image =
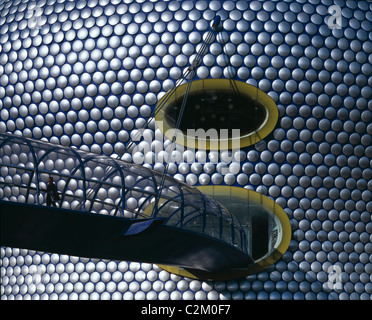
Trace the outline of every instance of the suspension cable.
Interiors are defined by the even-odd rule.
[[[208,33],[200,48],[190,66],[176,82],[175,86],[166,94],[166,98],[158,105],[155,108],[143,127],[138,129],[145,129],[165,105],[169,99],[180,85],[182,85],[185,80],[190,80],[188,84],[187,89],[181,109],[183,109],[179,116],[177,122],[177,132],[181,122],[184,109],[186,104],[187,98],[191,85],[191,83],[195,75],[195,70],[200,64],[203,53],[206,49],[214,34],[217,30],[221,20],[220,16],[217,14]],[[135,137],[130,136],[130,137],[125,148],[124,153],[132,147],[134,143],[134,138],[138,138],[141,133],[138,131],[135,135]],[[95,192],[95,189],[101,184],[98,183],[88,191],[86,197],[87,201]],[[163,173],[160,186],[160,193],[161,193],[165,179],[166,173],[169,166],[169,161]],[[105,173],[106,175],[109,174],[112,168],[108,168]],[[172,140],[172,149],[174,142],[177,140],[175,135]],[[121,159],[121,155],[117,155],[117,159]],[[158,203],[159,199],[158,193],[156,196]],[[157,202],[153,209],[154,211],[157,206]],[[188,79],[190,74],[192,76]]]

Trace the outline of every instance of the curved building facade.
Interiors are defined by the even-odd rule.
[[[141,172],[163,172],[166,168],[171,180],[197,187],[209,186],[236,187],[258,193],[274,201],[287,214],[292,230],[288,250],[276,261],[265,269],[236,280],[205,281],[178,274],[153,263],[92,258],[7,246],[1,246],[1,299],[26,299],[223,300],[370,300],[372,296],[372,241],[371,128],[372,110],[372,7],[369,1],[329,1],[325,0],[297,1],[170,1],[123,0],[52,1],[2,1],[0,7],[0,133],[44,141],[71,150],[54,161],[64,173],[60,187],[66,192],[61,204],[132,214],[133,210],[121,209],[127,198],[112,204],[108,193],[120,193],[118,184],[96,194],[95,201],[84,200],[74,186],[79,186],[78,177],[69,177],[72,172],[82,174],[81,162],[68,160],[83,151],[94,153],[98,163],[102,155],[141,166]],[[166,166],[170,142],[152,116],[157,104],[168,91],[175,88],[177,81],[201,52],[201,60],[195,71],[195,79],[229,79],[249,84],[266,93],[278,107],[278,121],[273,131],[257,143],[230,150],[194,150],[181,145],[172,152],[173,161]],[[219,28],[202,48],[216,15],[221,17]],[[26,196],[20,191],[13,200],[43,202],[34,193]],[[0,182],[9,184],[8,169],[2,169]],[[16,166],[21,160],[9,153],[9,164]],[[0,190],[4,197],[15,196],[2,184]],[[207,116],[220,119],[223,115],[211,112]],[[127,144],[136,140],[130,149]],[[48,162],[43,169],[49,172]],[[134,139],[139,132],[142,138]]]

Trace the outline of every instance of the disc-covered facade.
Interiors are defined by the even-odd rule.
[[[372,295],[372,244],[371,126],[372,112],[372,9],[370,1],[141,1],[52,1],[0,1],[0,132],[35,139],[121,159],[161,172],[165,170],[170,142],[151,115],[157,104],[190,66],[198,54],[216,15],[221,17],[220,27],[209,41],[195,72],[195,80],[229,79],[253,85],[271,98],[278,108],[278,121],[273,131],[257,143],[232,150],[193,150],[183,146],[175,149],[167,171],[173,177],[194,187],[216,186],[247,189],[268,197],[281,207],[289,219],[292,231],[288,250],[268,268],[236,280],[204,281],[173,273],[155,264],[89,258],[1,246],[1,299],[101,299],[216,300],[220,299],[317,300],[370,300]],[[0,178],[2,197],[16,197],[6,185],[8,172],[2,171]],[[141,137],[129,150],[125,147],[139,132]],[[220,118],[221,114],[209,113],[210,118]],[[70,163],[58,163],[62,168]]]

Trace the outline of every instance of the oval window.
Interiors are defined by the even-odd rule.
[[[205,194],[210,196],[226,208],[233,215],[239,220],[245,231],[248,241],[248,253],[254,262],[246,268],[230,270],[212,274],[208,274],[195,270],[189,270],[173,266],[159,266],[167,271],[183,276],[198,279],[227,280],[247,276],[262,271],[279,260],[288,248],[291,238],[291,226],[288,217],[282,208],[273,200],[265,196],[254,191],[243,188],[227,186],[201,186],[196,187]]]
[[[186,103],[176,140],[178,144],[196,149],[215,150],[238,149],[257,143],[268,135],[274,128],[278,119],[278,110],[274,101],[265,93],[252,85],[239,81],[227,79],[206,79],[193,81],[189,90],[187,90],[187,83],[178,87],[161,98],[156,106],[159,110],[155,117],[157,125],[167,138],[172,139],[185,95],[187,95]]]

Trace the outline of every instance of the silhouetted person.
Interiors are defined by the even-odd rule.
[[[56,184],[54,182],[52,177],[49,177],[48,181],[47,192],[47,199],[46,197],[47,206],[51,206],[52,204],[55,208],[56,206],[56,201],[60,200],[59,194],[58,193]]]

